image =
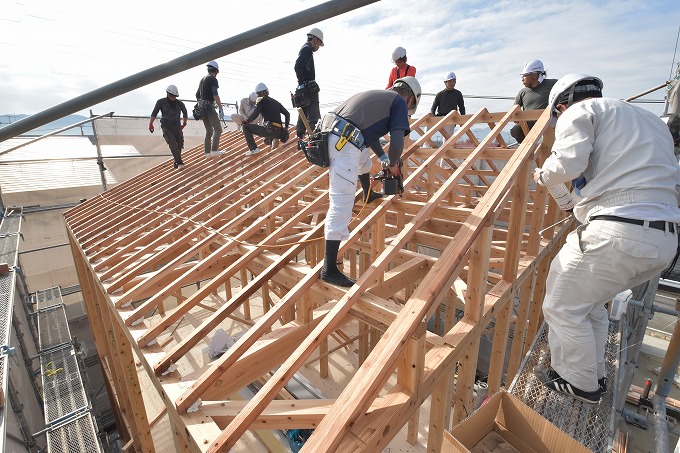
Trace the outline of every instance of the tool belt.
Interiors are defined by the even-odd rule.
[[[307,160],[312,164],[325,168],[329,166],[330,162],[328,148],[328,132],[321,132],[317,129],[313,135],[309,138],[309,144],[303,141],[299,142]]]
[[[278,138],[284,143],[286,143],[289,137],[289,133],[287,129],[280,123],[268,121],[265,121],[264,124],[265,131],[274,138]]]
[[[264,127],[267,133],[271,134],[275,134],[277,133],[276,129],[282,129],[283,127],[281,123],[272,122],[270,121],[265,121],[264,123]]]
[[[312,95],[320,91],[319,85],[313,80],[299,84],[295,91],[295,93],[291,95],[291,101],[294,108],[305,108],[312,104]]]
[[[333,113],[329,113],[324,116],[321,127],[321,132],[327,132],[340,137],[335,146],[336,150],[341,151],[345,144],[349,142],[357,148],[362,150],[365,146],[365,143],[363,135],[360,129],[345,119]]]

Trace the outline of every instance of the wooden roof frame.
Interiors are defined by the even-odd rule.
[[[169,160],[65,213],[65,220],[97,348],[115,400],[117,422],[137,450],[154,451],[158,446],[151,429],[161,416],[147,413],[141,381],[148,380],[167,412],[178,451],[229,451],[249,430],[315,428],[303,451],[376,451],[387,446],[401,428],[408,424],[408,442],[416,443],[421,404],[431,396],[427,450],[440,451],[444,431],[474,410],[473,388],[481,334],[493,331],[492,359],[488,371],[488,390],[495,392],[512,379],[541,321],[540,307],[549,263],[573,225],[573,219],[546,228],[567,217],[531,179],[532,169],[548,155],[553,140],[548,111],[522,111],[516,106],[507,112],[492,113],[484,109],[469,115],[427,116],[414,120],[404,153],[404,196],[387,197],[363,208],[357,191],[356,220],[340,251],[357,283],[346,291],[317,279],[322,265],[324,217],[328,207],[327,170],[309,165],[292,142],[247,158],[242,133],[229,131],[221,136],[222,157],[207,159],[201,146],[184,153],[185,169],[176,171]],[[320,376],[328,376],[329,338],[359,343],[361,365],[337,399],[280,401],[285,385],[316,350]],[[207,338],[229,317],[244,325],[239,339],[223,355],[204,367],[195,363]],[[528,135],[520,146],[509,149],[501,133],[517,121]],[[250,401],[232,400],[235,392],[255,380],[262,386]],[[365,334],[349,339],[339,329],[349,322]],[[176,328],[190,317],[195,323],[187,336],[175,335]],[[436,313],[439,334],[427,330],[425,322]],[[262,315],[250,317],[253,300],[262,301]],[[489,132],[481,141],[473,133],[483,127]],[[437,132],[445,138],[440,146],[432,138]],[[453,135],[444,126],[457,125]],[[507,344],[512,325],[514,340]],[[530,131],[526,121],[536,121]]]

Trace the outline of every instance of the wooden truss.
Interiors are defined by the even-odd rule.
[[[415,445],[421,423],[426,427],[428,451],[440,451],[444,431],[474,410],[473,391],[482,336],[492,340],[487,383],[491,393],[510,383],[539,326],[545,278],[550,262],[572,224],[560,210],[531,180],[532,169],[548,155],[553,138],[547,111],[522,112],[516,106],[508,112],[491,113],[484,109],[470,115],[425,116],[414,121],[404,154],[404,195],[384,198],[362,208],[359,189],[350,239],[341,245],[345,271],[358,280],[348,291],[317,279],[323,262],[324,217],[328,207],[327,170],[309,165],[293,141],[246,158],[242,133],[230,131],[221,137],[222,157],[205,158],[202,145],[185,153],[186,168],[173,171],[170,160],[66,212],[65,219],[97,347],[115,399],[117,420],[137,451],[160,450],[164,438],[173,439],[178,451],[239,451],[239,443],[255,433],[267,444],[274,429],[315,428],[302,451],[379,452],[405,427],[406,439]],[[320,380],[341,386],[323,399],[291,400],[286,385],[300,371],[316,373]],[[219,328],[232,335],[235,343],[215,360],[207,360],[204,351]],[[501,133],[516,121],[523,125],[528,136],[518,148],[508,147]],[[355,355],[357,366],[337,374],[335,354]],[[170,427],[159,437],[153,429],[166,413]],[[257,383],[256,395],[246,400],[238,392]],[[148,401],[153,395],[163,408],[152,413]],[[438,132],[445,138],[441,146],[433,138]],[[529,132],[526,121],[537,121]]]

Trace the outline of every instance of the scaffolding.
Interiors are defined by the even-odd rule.
[[[9,393],[9,362],[8,357],[12,323],[15,282],[16,276],[14,270],[17,264],[18,256],[18,241],[21,228],[21,211],[16,212],[10,209],[6,211],[0,227],[0,263],[4,263],[9,267],[9,271],[0,275],[0,345],[2,349],[0,355],[0,387],[2,406],[0,410],[0,451],[5,451],[5,442],[7,431],[7,410],[6,397]]]
[[[98,439],[94,420],[90,411],[90,405],[84,387],[76,351],[72,343],[62,295],[59,286],[39,291],[32,295],[32,304],[37,310],[36,314],[39,337],[39,354],[43,393],[46,431],[49,452],[64,452],[77,451],[98,452],[102,451]]]

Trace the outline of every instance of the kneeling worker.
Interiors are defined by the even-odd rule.
[[[328,132],[329,168],[329,206],[325,226],[325,261],[320,276],[322,280],[339,286],[351,287],[356,281],[347,277],[337,268],[337,259],[340,242],[348,238],[353,205],[355,200],[356,182],[358,176],[364,191],[364,199],[373,200],[369,192],[371,163],[369,147],[384,161],[388,162],[389,173],[397,176],[400,170],[398,164],[404,148],[404,137],[410,133],[409,116],[415,112],[421,96],[421,88],[419,82],[413,77],[408,76],[395,81],[389,90],[372,90],[354,95],[334,110],[326,115],[322,121],[321,132]],[[391,139],[387,157],[383,152],[379,139],[390,132]]]
[[[276,100],[270,97],[267,86],[263,83],[259,83],[256,87],[256,91],[258,98],[256,107],[247,119],[243,121],[243,133],[249,149],[245,155],[250,156],[259,153],[261,150],[256,146],[253,134],[264,137],[267,139],[280,139],[285,143],[288,138],[288,130],[290,118],[290,113]],[[265,125],[251,124],[261,114]],[[281,115],[285,115],[285,124],[282,124]]]

